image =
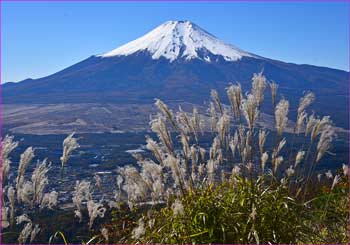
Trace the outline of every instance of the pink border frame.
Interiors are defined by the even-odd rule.
[[[191,0],[187,1],[183,0],[100,0],[102,1],[94,0],[0,0],[0,138],[2,138],[2,76],[2,56],[1,58],[2,50],[2,38],[1,34],[2,12],[2,2],[185,2],[211,2],[215,3],[222,2],[282,2],[280,3],[287,2],[348,2],[348,33],[350,36],[350,0],[217,0],[219,1],[211,0]],[[2,214],[2,193],[3,195],[2,186],[2,180],[0,184],[0,214]],[[350,128],[350,100],[348,96],[348,128]],[[348,43],[349,47],[348,59],[349,61],[349,77],[348,81],[350,85],[350,43]],[[0,221],[0,244],[2,244],[2,225]],[[2,161],[0,158],[0,173],[2,173]],[[348,86],[348,95],[350,95],[350,86]],[[348,232],[348,237],[350,240],[350,229]],[[0,142],[0,152],[2,152],[2,147]],[[348,204],[350,211],[350,196]],[[350,143],[348,147],[350,153]],[[350,158],[348,162],[350,168]],[[51,244],[54,245],[62,245],[60,244]],[[0,176],[1,181],[3,176]],[[350,141],[350,134],[349,136],[349,143]],[[349,189],[350,187],[350,181],[349,183]]]

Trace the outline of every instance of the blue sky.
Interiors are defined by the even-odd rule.
[[[2,82],[22,80],[29,77],[38,78],[51,74],[95,54],[100,54],[115,48],[142,35],[168,20],[190,20],[226,42],[233,44],[247,51],[270,58],[301,64],[311,64],[349,70],[349,41],[348,18],[349,7],[347,2],[289,2],[285,3],[271,2],[223,2],[219,3],[209,2],[151,2],[145,3],[133,2],[2,2],[1,36],[2,40]]]

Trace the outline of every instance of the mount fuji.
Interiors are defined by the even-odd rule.
[[[312,109],[320,115],[330,115],[338,126],[348,128],[348,82],[349,72],[325,67],[288,63],[263,57],[243,50],[230,44],[224,42],[195,24],[188,21],[167,21],[141,37],[106,53],[91,56],[80,62],[49,76],[37,79],[27,79],[17,83],[9,83],[2,85],[3,97],[3,104],[10,106],[28,105],[83,104],[139,105],[145,105],[153,103],[155,98],[159,98],[169,103],[184,103],[201,104],[209,98],[210,89],[217,89],[222,96],[226,98],[225,89],[229,83],[241,82],[243,89],[250,89],[252,74],[262,71],[267,78],[279,83],[279,94],[291,101],[291,112],[294,113],[298,105],[298,98],[306,91],[312,91],[316,94],[317,100]],[[265,94],[266,101],[270,100],[269,93]]]

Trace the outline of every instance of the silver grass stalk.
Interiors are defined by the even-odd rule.
[[[238,150],[242,151],[246,144],[245,134],[245,130],[243,126],[244,125],[240,125],[238,129],[239,141],[239,147],[240,149]]]
[[[213,140],[213,142],[210,148],[209,153],[209,158],[212,159],[216,159],[217,157],[220,153],[219,153],[221,150],[220,140],[218,136],[216,136]]]
[[[144,157],[139,153],[131,153],[132,157],[138,162],[136,163],[142,163],[144,161]],[[146,137],[147,139],[147,136]]]
[[[173,178],[175,182],[175,185],[180,187],[182,192],[183,190],[184,192],[184,181],[183,174],[180,168],[180,159],[173,157],[175,156],[169,155],[168,155],[166,159],[166,165],[170,167]]]
[[[210,124],[211,132],[214,132],[216,128],[217,120],[217,116],[215,107],[213,102],[210,102],[209,110],[210,120]]]
[[[218,93],[216,90],[211,90],[211,97],[213,101],[215,106],[217,107],[215,108],[218,108],[221,115],[222,115],[224,111],[223,112],[223,107],[220,100]]]
[[[201,147],[200,146],[199,150],[201,158],[201,161],[204,162],[205,161],[206,149],[205,149]]]
[[[148,222],[148,226],[151,230],[154,226],[155,224],[155,219],[153,218],[154,219],[150,219]]]
[[[20,159],[18,170],[18,174],[16,179],[16,183],[17,197],[18,201],[20,201],[19,195],[24,181],[24,176],[26,169],[34,157],[34,151],[32,147],[28,147],[24,152],[24,153],[21,154]]]
[[[96,203],[92,200],[90,200],[87,202],[87,206],[89,217],[89,228],[91,229],[96,218],[98,217],[103,218],[105,214],[106,210],[101,203]]]
[[[5,160],[2,160],[2,174],[0,178],[1,178],[2,185],[4,186],[9,173],[11,161],[10,160],[6,158]]]
[[[154,181],[151,186],[151,191],[152,189],[151,196],[152,199],[155,203],[158,200],[162,199],[165,195],[165,188],[164,181],[162,179],[158,179]]]
[[[251,217],[253,221],[255,221],[257,213],[256,210],[256,208],[253,203],[252,211],[250,215],[250,217]]]
[[[187,113],[182,110],[181,106],[179,106],[179,110],[176,114],[176,120],[178,125],[182,132],[186,134],[190,134],[191,133],[193,129],[192,128],[192,124],[191,120],[192,120],[187,114]]]
[[[9,158],[9,154],[18,146],[18,142],[14,142],[14,137],[12,136],[6,135],[4,139],[2,140],[1,145],[2,164],[2,174],[1,179],[2,177],[2,183],[4,187],[4,184],[8,175],[10,168],[11,161]]]
[[[71,155],[74,150],[80,147],[80,146],[78,143],[76,138],[74,138],[74,132],[64,139],[63,144],[63,153],[61,157],[60,158],[62,166],[62,168],[63,168],[69,159]]]
[[[329,179],[333,178],[333,175],[331,171],[329,169],[326,173],[325,171],[325,176]]]
[[[296,128],[296,132],[298,135],[301,131],[307,118],[307,113],[304,111],[303,110],[300,114],[299,113],[297,117]]]
[[[243,113],[248,124],[249,129],[252,130],[257,119],[259,114],[258,107],[258,102],[254,95],[252,94],[248,94],[246,99],[244,99],[242,103],[242,107]]]
[[[216,136],[213,140],[213,142],[210,148],[209,149],[209,159],[215,159],[219,151],[221,146],[220,145],[220,141],[218,136]]]
[[[199,164],[198,169],[198,176],[197,174],[198,178],[198,179],[202,177],[203,177],[204,173],[205,175],[206,169],[205,164]]]
[[[227,135],[229,135],[230,129],[230,118],[227,112],[228,111],[224,111],[224,112],[217,122],[216,129],[218,133],[220,140],[222,146],[224,146],[226,141],[225,140]]]
[[[287,168],[286,173],[287,177],[292,177],[290,176],[294,175],[295,171],[296,170],[294,170],[292,165],[290,165],[288,169]]]
[[[10,207],[10,224],[12,228],[14,223],[15,207],[15,191],[13,187],[11,186],[10,186],[7,191],[7,197],[9,201]]]
[[[249,130],[245,132],[247,133],[246,134],[245,139],[246,139],[245,144],[246,148],[247,146],[251,146],[252,141],[251,143],[252,132]]]
[[[322,133],[324,129],[332,124],[332,121],[331,121],[329,116],[324,116],[321,120],[319,119],[312,120],[314,121],[311,132],[311,141],[314,141],[318,135]]]
[[[193,188],[193,182],[191,179],[191,173],[189,169],[186,166],[184,159],[179,156],[178,156],[180,164],[179,167],[182,178],[182,184],[181,190],[188,191],[191,191]],[[180,190],[176,191],[180,194],[182,194],[182,191],[181,193]]]
[[[229,144],[231,150],[233,159],[235,158],[235,154],[238,144],[238,142],[239,140],[237,131],[235,131],[235,133],[233,137],[230,142],[230,146]]]
[[[270,83],[269,84],[271,91],[271,95],[273,107],[275,107],[276,103],[276,99],[278,87],[278,84],[277,84],[273,81]]]
[[[235,119],[239,119],[240,117],[240,110],[242,99],[242,89],[240,84],[238,82],[237,85],[232,85],[227,88],[227,95],[229,99],[233,113]]]
[[[173,145],[171,137],[170,131],[169,131],[165,121],[165,118],[161,116],[158,116],[158,117],[154,119],[150,122],[151,128],[152,131],[156,133],[158,137],[161,142],[165,147],[168,153],[169,154],[173,154]]]
[[[167,106],[166,104],[159,99],[156,99],[156,100],[155,104],[158,108],[169,121],[175,130],[177,129],[177,127],[174,116],[172,112]]]
[[[30,222],[28,223],[32,222],[28,215],[27,214],[23,214],[21,215],[16,217],[16,224],[18,225],[22,223],[26,223]]]
[[[19,238],[18,236],[18,240],[19,244],[25,244],[31,234],[32,230],[32,223],[30,222],[26,224],[20,233]]]
[[[73,216],[79,218],[79,222],[81,222],[83,217],[82,218],[82,214],[81,210],[74,210],[74,214],[76,214]]]
[[[137,227],[133,229],[132,234],[132,238],[137,240],[141,238],[145,233],[146,232],[144,220],[142,218],[138,220],[138,225]]]
[[[120,175],[118,175],[117,178],[117,185],[119,190],[121,190],[123,181],[124,181],[123,177]]]
[[[245,140],[246,138],[245,145],[246,153],[247,153],[246,157],[247,157],[246,159],[248,159],[249,156],[249,159],[252,159],[253,158],[252,154],[253,138],[253,132],[250,130],[249,129],[246,133],[246,135]]]
[[[102,192],[102,181],[101,177],[97,174],[94,175],[95,184],[99,191]]]
[[[315,97],[314,93],[310,92],[306,93],[301,99],[300,97],[298,111],[298,116],[311,104],[314,102],[315,98]]]
[[[239,175],[241,170],[239,166],[235,165],[232,169],[231,173],[231,177],[238,176]]]
[[[271,159],[272,158],[273,173],[277,173],[276,172],[279,166],[283,161],[283,157],[282,156],[278,156],[280,152],[286,143],[286,142],[285,138],[281,140],[277,146],[278,147],[275,147],[272,153]]]
[[[327,126],[323,128],[319,141],[317,145],[317,157],[316,162],[320,162],[319,161],[327,151],[331,148],[332,142],[334,138],[336,135],[333,127],[329,125],[327,125]]]
[[[35,224],[35,225],[32,230],[30,238],[30,243],[32,243],[40,231],[41,229],[39,228],[39,224]]]
[[[187,161],[191,158],[191,152],[189,144],[189,140],[187,136],[183,134],[181,134],[181,140],[182,148],[182,152],[184,156]]]
[[[205,131],[205,120],[201,118],[200,117],[199,128],[200,131],[202,136],[204,135]]]
[[[42,199],[40,206],[40,210],[44,209],[46,206],[48,209],[52,209],[57,206],[58,197],[58,193],[55,191],[53,191],[49,193],[45,193]]]
[[[294,168],[296,168],[303,159],[305,154],[305,151],[299,150],[297,154],[295,159]]]
[[[9,154],[18,146],[18,142],[15,142],[14,140],[14,136],[12,136],[6,135],[4,139],[3,138],[1,145],[2,143],[2,149],[1,153],[2,157],[2,161],[5,161],[3,160],[8,159]]]
[[[264,146],[266,141],[267,134],[266,130],[261,130],[263,129],[259,130],[259,135],[258,139],[260,154],[263,154],[264,150]]]
[[[349,174],[349,166],[345,164],[342,165],[343,174],[344,176],[348,176]]]
[[[118,188],[118,189],[113,191],[114,195],[114,197],[113,195],[114,200],[110,200],[108,201],[108,205],[110,209],[115,208],[119,209],[120,208],[121,196],[122,190]]]
[[[287,179],[285,178],[281,178],[280,183],[282,184],[280,185],[286,186],[287,182]]]
[[[103,227],[100,231],[102,236],[105,240],[106,241],[108,242],[109,240],[109,232],[107,228]]]
[[[190,149],[191,153],[191,157],[192,163],[193,165],[197,165],[198,163],[199,158],[198,155],[198,150],[193,144]]]
[[[247,164],[247,167],[246,165],[249,174],[252,174],[253,166],[253,164],[250,160]]]
[[[281,136],[286,126],[288,119],[287,114],[288,116],[289,107],[289,103],[287,100],[283,99],[277,104],[277,105],[275,109],[275,121],[277,133]]]
[[[179,199],[176,199],[172,206],[173,211],[173,215],[176,216],[183,216],[185,214],[184,209],[184,207]]]
[[[190,151],[191,149],[191,177],[193,182],[195,182],[197,178],[197,172],[196,174],[197,169],[198,159],[198,151],[196,147],[195,146],[191,146]]]
[[[217,156],[216,161],[217,159],[218,163],[222,163],[223,161],[223,153],[222,149],[220,149]]]
[[[284,137],[279,143],[276,149],[276,154],[280,154],[279,153],[282,149],[286,143],[286,139]]]
[[[193,109],[192,116],[191,121],[190,119],[192,129],[196,142],[198,142],[198,136],[200,129],[200,123],[201,121],[200,116],[198,112],[198,110],[195,106]]]
[[[306,123],[305,136],[306,136],[310,133],[315,125],[319,120],[320,119],[317,119],[313,116],[315,115],[311,115],[306,119]]]
[[[279,156],[275,158],[273,163],[273,167],[274,173],[276,173],[278,168],[283,161],[283,159],[284,161],[283,156]]]
[[[334,188],[339,182],[341,178],[340,179],[340,175],[336,175],[333,180],[331,190],[335,189]]]
[[[153,161],[147,160],[149,161],[145,161],[142,165],[141,176],[146,183],[151,192],[152,199],[155,201],[155,200],[160,198],[164,195],[165,189],[164,191],[163,176],[163,168],[159,165],[153,162]]]
[[[5,206],[2,206],[2,210],[1,215],[2,216],[1,223],[1,227],[4,229],[9,227],[10,226],[10,222],[8,220],[8,212],[9,208]]]
[[[33,191],[33,185],[31,181],[26,181],[23,185],[18,191],[17,189],[17,196],[19,204],[21,202],[22,202],[26,203],[30,205],[32,205]]]
[[[214,183],[215,176],[215,172],[219,163],[218,162],[217,160],[209,159],[207,162],[207,168],[208,184],[210,185]]]
[[[269,157],[267,152],[264,152],[261,157],[261,165],[262,171],[264,174],[265,170],[266,162],[267,162],[268,158]]]
[[[260,106],[264,98],[264,91],[267,85],[267,81],[265,76],[260,73],[256,74],[254,74],[252,80],[252,91],[251,91],[256,100],[258,108]]]
[[[297,113],[296,128],[296,133],[299,134],[304,124],[305,119],[307,118],[307,114],[305,111],[305,110],[315,99],[315,97],[313,93],[311,92],[309,92],[299,100],[299,105]]]
[[[75,212],[75,216],[77,216],[78,217],[80,222],[82,221],[82,211],[81,213],[82,207],[82,203],[83,201],[87,201],[92,199],[90,186],[90,182],[84,180],[82,181],[76,181],[76,183],[73,194],[72,201],[76,208]]]
[[[152,138],[148,137],[147,136],[146,141],[147,143],[146,148],[152,152],[155,157],[161,165],[164,165],[163,158],[163,153],[161,148]]]
[[[249,154],[250,150],[250,149],[249,145],[248,147],[244,147],[241,153],[242,164],[245,165],[248,159]]]
[[[221,172],[221,181],[222,183],[226,182],[226,175],[225,170],[222,169]]]
[[[108,203],[108,207],[111,209],[119,209],[120,207],[119,203],[113,200],[109,200]]]
[[[144,200],[147,196],[148,191],[150,188],[140,173],[136,168],[130,166],[126,166],[126,167],[119,169],[120,174],[124,176],[124,180],[125,179],[123,188],[126,193],[128,197],[128,201],[132,203],[137,201],[138,200]]]
[[[38,161],[37,165],[32,174],[31,179],[33,191],[33,196],[32,205],[41,203],[43,195],[43,192],[48,183],[47,171],[48,173],[51,164],[47,165],[47,159],[44,159],[41,163]]]
[[[195,186],[196,182],[197,182],[199,177],[200,177],[197,173],[198,166],[197,168],[197,166],[193,164],[191,168],[191,179],[193,183],[193,186]]]

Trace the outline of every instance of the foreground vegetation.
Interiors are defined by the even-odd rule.
[[[138,154],[133,154],[139,165],[119,167],[114,200],[103,201],[94,199],[94,190],[101,188],[101,178],[96,174],[93,186],[89,180],[77,181],[73,191],[73,198],[75,222],[87,223],[86,230],[90,238],[81,242],[90,243],[313,243],[346,243],[350,240],[347,233],[349,217],[349,170],[346,164],[336,172],[316,172],[317,165],[330,150],[336,134],[334,126],[329,117],[317,118],[314,114],[308,115],[307,108],[315,99],[313,93],[307,92],[301,99],[294,123],[289,117],[289,102],[283,98],[278,101],[278,86],[275,82],[268,83],[263,74],[254,74],[252,88],[244,96],[240,84],[229,86],[227,90],[230,107],[222,104],[217,92],[212,90],[212,99],[206,116],[201,115],[195,107],[191,114],[180,109],[175,113],[159,100],[155,103],[161,112],[149,122],[159,141],[146,137],[147,148],[153,155],[150,159]],[[25,179],[25,171],[34,155],[33,149],[29,148],[21,156],[16,183],[7,180],[10,161],[8,155],[17,145],[10,136],[3,140],[2,160],[4,164],[2,177],[3,189],[3,227],[14,231],[15,215],[18,227],[23,227],[19,234],[18,243],[35,242],[44,228],[40,226],[36,215],[46,209],[57,209],[57,191],[46,192],[48,180],[46,174],[50,165],[45,161],[39,162],[30,179]],[[267,86],[270,86],[276,133],[271,145],[265,145],[269,134],[266,129],[257,127],[257,121],[261,119],[260,111]],[[61,162],[63,176],[70,154],[80,146],[73,134],[64,139]],[[68,242],[74,239],[75,234],[68,238],[64,231],[52,234],[47,242]],[[205,131],[211,131],[214,139],[210,146],[202,145],[201,134]],[[295,138],[302,134],[309,138],[309,143],[301,146],[295,144]],[[292,142],[286,142],[284,135],[287,130],[293,132]],[[97,222],[107,216],[105,222]],[[239,126],[232,127],[233,123]]]
[[[194,193],[190,193],[172,204],[165,207],[155,207],[148,209],[138,216],[139,220],[134,217],[135,227],[132,233],[126,227],[123,233],[120,220],[130,220],[130,216],[122,216],[116,212],[114,216],[118,216],[113,223],[107,225],[109,232],[109,240],[113,243],[121,241],[131,243],[211,243],[239,243],[262,244],[271,243],[275,244],[286,243],[348,243],[347,230],[348,200],[346,196],[348,192],[345,178],[334,190],[327,189],[319,190],[309,203],[302,203],[288,194],[288,186],[277,183],[272,185],[267,175],[256,181],[244,180],[238,177],[212,188],[206,188]]]

